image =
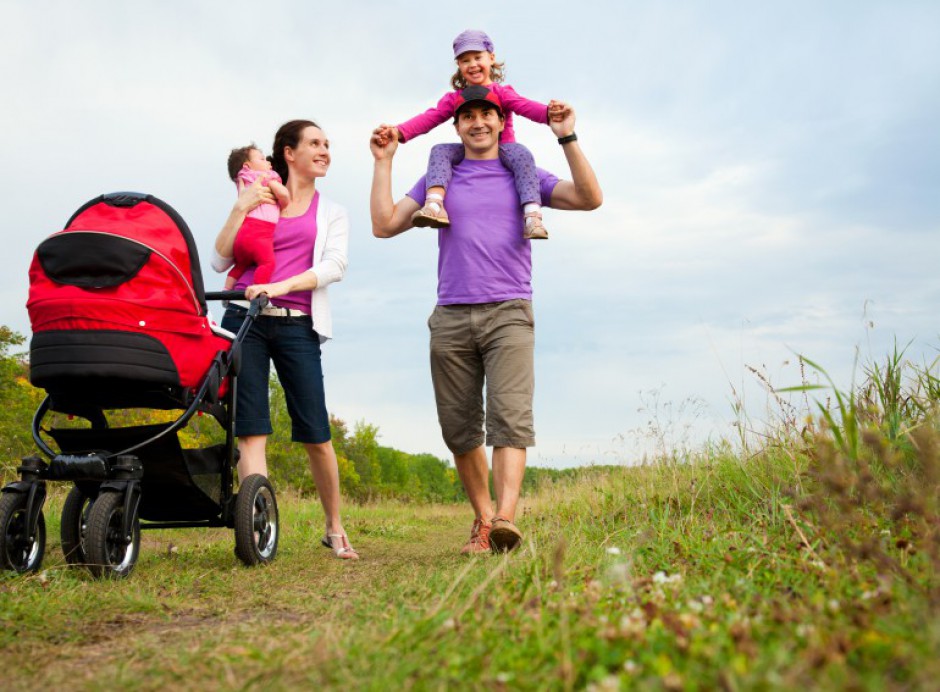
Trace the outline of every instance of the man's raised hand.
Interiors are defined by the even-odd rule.
[[[373,130],[370,140],[370,149],[375,159],[378,160],[388,159],[392,157],[397,149],[398,143],[397,133],[394,127],[383,124]]]

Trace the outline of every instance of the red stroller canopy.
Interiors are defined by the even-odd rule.
[[[50,236],[38,246],[30,270],[30,292],[27,304],[34,336],[31,346],[31,379],[36,386],[53,387],[62,379],[112,378],[191,389],[200,382],[216,352],[228,350],[229,342],[211,331],[196,247],[186,223],[171,207],[153,196],[134,193],[116,193],[91,200],[75,213],[64,230]]]

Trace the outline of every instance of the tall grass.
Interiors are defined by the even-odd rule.
[[[895,346],[882,363],[872,362],[863,366],[864,379],[858,387],[842,393],[833,386],[838,416],[823,408],[821,430],[809,440],[807,474],[812,480],[811,489],[800,498],[800,507],[817,522],[816,535],[840,550],[840,556],[850,564],[870,563],[885,584],[897,580],[921,594],[927,611],[934,614],[940,606],[940,422],[937,415],[936,360],[926,366],[904,359],[904,350]]]

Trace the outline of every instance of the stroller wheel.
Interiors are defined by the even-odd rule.
[[[253,474],[244,479],[240,486],[235,503],[235,521],[236,555],[244,564],[251,566],[272,561],[276,554],[278,542],[278,511],[274,491],[267,478],[258,474]]]
[[[140,529],[139,518],[135,512],[131,522],[130,535],[123,535],[125,492],[102,492],[94,502],[89,515],[85,540],[86,559],[92,575],[99,578],[123,578],[131,572],[136,563],[139,554],[140,540]]]
[[[27,507],[28,495],[21,493],[3,493],[0,499],[0,567],[22,573],[37,571],[41,565],[44,554],[46,535],[44,517],[41,510],[38,517],[36,534],[31,540],[28,535]]]
[[[87,495],[77,486],[73,486],[66,498],[62,510],[60,532],[62,550],[68,563],[74,565],[82,565],[88,562],[85,544],[89,517],[94,498]]]

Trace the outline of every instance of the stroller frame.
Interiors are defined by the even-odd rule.
[[[178,409],[183,413],[168,423],[111,428],[103,410],[114,407],[112,392],[87,392],[72,385],[59,392],[48,389],[32,420],[32,437],[43,456],[26,456],[18,468],[20,480],[9,483],[0,490],[0,568],[29,573],[40,569],[45,547],[45,523],[43,515],[47,481],[70,481],[74,484],[63,505],[61,527],[62,548],[68,563],[87,566],[95,577],[125,577],[137,563],[141,529],[222,527],[235,528],[236,554],[246,565],[265,564],[275,558],[279,534],[277,504],[272,486],[262,475],[245,477],[235,493],[233,470],[238,461],[234,427],[241,345],[251,325],[268,302],[264,294],[250,302],[246,318],[226,351],[218,349],[196,387],[173,390],[152,386],[144,392],[128,396],[129,408]],[[225,443],[202,449],[182,449],[177,434],[196,414],[210,414],[225,431]],[[187,227],[174,211],[155,198],[134,193],[117,193],[90,201],[84,208],[101,201],[118,206],[132,206],[142,201],[160,205],[185,235],[193,262],[199,266]],[[91,427],[45,430],[41,425],[50,411],[86,419]],[[203,294],[206,301],[244,299],[244,292],[226,291]],[[49,434],[60,448],[57,453],[41,435]],[[197,298],[202,292],[201,275],[194,282]]]

